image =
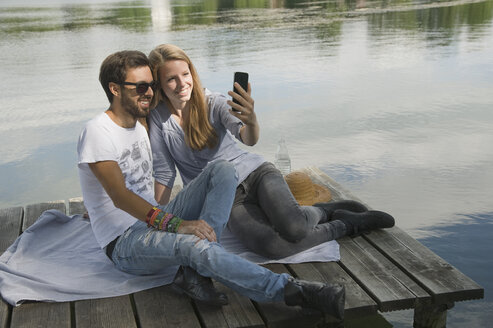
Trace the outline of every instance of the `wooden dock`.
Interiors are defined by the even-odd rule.
[[[302,279],[342,283],[346,285],[345,326],[350,326],[352,322],[372,319],[359,327],[392,327],[379,313],[399,310],[414,309],[414,327],[445,327],[447,310],[451,309],[455,302],[484,298],[484,289],[398,227],[394,227],[354,238],[339,239],[341,255],[340,262],[294,264],[290,265],[267,265],[272,271],[287,272]],[[267,304],[254,302],[233,292],[220,284],[215,285],[229,296],[230,304],[218,309],[194,302],[185,296],[175,294],[168,285],[120,297],[59,303],[26,303],[14,308],[0,299],[0,328],[37,327],[64,327],[68,328],[109,327],[121,328],[132,327],[291,327],[335,326],[319,315],[306,315],[298,308],[288,307],[280,303]],[[47,209],[57,209],[70,215],[85,212],[81,199],[71,199],[67,202],[61,201],[28,205],[24,207],[0,209],[0,253],[5,251],[9,245]],[[326,185],[331,191],[333,199],[354,199],[360,201],[314,166],[303,170],[317,183]]]

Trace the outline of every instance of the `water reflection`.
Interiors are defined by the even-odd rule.
[[[224,26],[232,28],[275,28],[293,26],[299,27],[322,26],[322,30],[327,30],[324,26],[361,16],[370,16],[369,22],[372,26],[372,33],[378,35],[379,31],[398,28],[404,30],[424,32],[437,31],[451,34],[465,24],[472,29],[476,26],[484,24],[491,20],[493,14],[491,1],[463,1],[463,5],[457,5],[458,1],[442,3],[431,1],[420,1],[404,0],[391,2],[385,1],[348,0],[344,1],[303,1],[297,0],[275,1],[270,0],[242,1],[233,0],[227,1],[210,0],[200,1],[161,1],[157,0],[122,2],[114,2],[99,4],[90,2],[74,4],[67,0],[49,7],[38,7],[29,3],[24,6],[21,2],[3,4],[0,13],[2,19],[1,30],[10,34],[24,32],[43,32],[65,30],[84,29],[100,25],[108,25],[133,31],[155,31],[180,30],[203,26]],[[429,39],[444,39],[433,34],[428,34]]]
[[[152,12],[151,16],[152,20],[152,26],[154,31],[159,32],[163,32],[168,31],[171,27],[173,23],[172,19],[173,15],[170,4],[169,0],[151,0],[151,4]]]

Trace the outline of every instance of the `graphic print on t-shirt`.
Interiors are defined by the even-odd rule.
[[[137,140],[136,142],[132,144],[131,149],[127,149],[123,150],[119,160],[119,164],[125,179],[128,188],[138,194],[151,188],[152,186],[150,170],[150,149],[145,141],[141,141],[141,146]],[[147,152],[148,156],[143,155]]]

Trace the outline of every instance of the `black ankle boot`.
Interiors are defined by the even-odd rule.
[[[333,212],[340,209],[347,210],[353,212],[359,213],[368,211],[367,207],[359,202],[352,200],[341,200],[339,201],[335,201],[323,203],[317,203],[312,206],[321,208],[325,211],[327,220],[321,223],[327,222],[333,220]]]
[[[333,214],[333,220],[340,220],[346,225],[347,235],[353,237],[369,231],[377,229],[390,228],[394,226],[395,222],[394,218],[390,215],[384,212],[378,211],[368,211],[360,213],[356,213],[344,210],[336,210]]]
[[[184,293],[193,299],[210,305],[219,306],[228,305],[228,300],[227,295],[216,290],[210,278],[204,277],[192,268],[180,266],[180,267],[174,279],[172,286],[174,290],[180,293]]]
[[[326,284],[318,282],[312,282],[290,278],[284,289],[284,299],[286,304],[290,306],[298,305],[304,308],[315,309],[332,316],[337,319],[343,320],[344,316],[345,296],[345,289],[343,285],[337,284]]]

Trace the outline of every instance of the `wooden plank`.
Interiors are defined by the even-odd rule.
[[[319,281],[329,283],[339,283],[344,285],[346,290],[345,309],[345,317],[350,318],[375,314],[377,311],[377,304],[336,262],[322,262],[318,263],[289,264],[289,266],[296,275],[301,279],[312,281]]]
[[[368,240],[394,261],[394,263],[421,285],[427,291],[432,295],[434,303],[439,304],[476,299],[480,299],[484,297],[484,289],[468,277],[399,228],[395,227],[386,231],[374,231],[370,234],[364,237]]]
[[[16,307],[12,310],[12,320],[11,327],[71,327],[70,314],[70,303],[66,302],[61,303],[32,303],[26,304]],[[23,222],[23,231],[29,227],[40,215],[43,211],[50,209],[57,209],[65,213],[65,201],[56,201],[52,202],[28,205],[25,210],[25,214]]]
[[[75,327],[80,328],[104,327],[107,328],[135,328],[138,326],[136,322],[129,295],[116,297],[78,301],[74,305],[75,313]]]
[[[10,208],[0,209],[0,254],[4,252],[15,240],[18,236],[20,232],[22,222],[23,212],[23,207],[12,207]]]
[[[10,318],[11,312],[10,306],[4,301],[0,297],[0,328],[6,328],[8,327],[8,323]]]
[[[229,304],[220,308],[217,307],[204,305],[203,303],[195,302],[196,307],[203,326],[209,328],[228,327],[232,328],[247,327],[254,328],[261,327],[265,327],[264,322],[255,308],[251,300],[238,294],[229,288],[219,283],[215,282],[214,284],[217,289],[227,295],[229,300]]]
[[[22,226],[22,231],[26,230],[30,226],[34,223],[43,212],[50,209],[55,209],[61,211],[62,213],[66,213],[66,208],[64,200],[59,200],[57,201],[40,203],[27,205],[25,209],[25,215],[24,220]]]
[[[364,238],[360,237],[352,239],[347,237],[338,240],[340,245],[341,259],[340,264],[363,288],[377,303],[380,311],[392,311],[413,308],[418,298],[422,300],[430,300],[430,296],[420,287],[382,254],[371,245]]]
[[[68,211],[69,215],[80,214],[84,214],[86,211],[86,209],[83,202],[83,198],[82,197],[79,197],[75,198],[70,198],[68,202]]]
[[[18,328],[47,327],[57,327],[64,328],[62,327],[70,328],[71,326],[70,307],[68,302],[64,302],[62,303],[29,303],[23,304],[13,309],[12,314],[11,328]]]
[[[15,240],[18,236],[20,232],[22,222],[23,212],[23,207],[12,207],[10,208],[0,209],[0,254],[4,252]],[[7,328],[8,323],[10,319],[11,313],[11,308],[4,300],[0,298],[0,328]]]
[[[453,306],[453,304],[444,304],[437,306],[428,302],[417,302],[414,314],[413,328],[446,328],[447,310]]]
[[[138,292],[134,294],[135,306],[141,327],[152,328],[164,327],[189,328],[200,327],[200,323],[194,311],[190,298],[185,295],[178,294],[172,291],[170,286],[168,285]]]
[[[426,291],[432,295],[434,304],[446,304],[452,302],[484,298],[484,289],[468,277],[399,228],[394,227],[389,229],[374,231],[367,235],[362,236],[367,240]],[[317,168],[311,167],[304,170],[315,182],[326,185],[333,193],[333,199],[352,199],[362,202],[360,200]]]

